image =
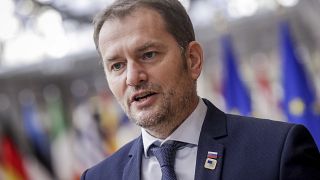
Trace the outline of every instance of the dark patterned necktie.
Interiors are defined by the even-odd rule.
[[[186,144],[184,143],[183,143],[175,141],[174,143],[170,144],[165,143],[160,147],[153,145],[149,148],[149,152],[151,152],[157,159],[159,163],[161,168],[162,176],[161,180],[177,180],[174,169],[174,165],[175,161],[176,150],[180,147],[181,147]]]

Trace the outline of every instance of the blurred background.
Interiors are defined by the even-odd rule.
[[[130,122],[113,98],[108,88],[100,61],[92,39],[93,30],[92,19],[96,12],[114,1],[111,0],[0,0],[0,180],[77,180],[83,171],[111,154],[125,143],[139,135],[140,129]],[[193,22],[197,38],[201,43],[205,51],[205,60],[202,74],[198,83],[199,96],[209,99],[222,110],[233,113],[271,119],[305,124],[320,145],[320,20],[320,0],[181,0]]]

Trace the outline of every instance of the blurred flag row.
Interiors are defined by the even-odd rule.
[[[61,97],[61,90],[56,85],[50,85],[44,88],[43,95],[43,102],[39,103],[34,92],[30,90],[23,90],[19,95],[21,115],[23,126],[23,139],[27,140],[27,148],[17,142],[19,138],[15,134],[12,120],[7,116],[0,117],[0,141],[1,145],[0,152],[0,179],[3,180],[78,180],[84,170],[102,160],[106,157],[111,154],[123,144],[138,133],[129,121],[109,95],[105,93],[83,100],[73,105],[71,115],[66,112],[68,108]]]
[[[281,60],[281,72],[283,95],[282,101],[280,103],[280,108],[288,122],[303,124],[308,128],[320,149],[320,113],[314,86],[311,78],[308,78],[308,74],[305,69],[303,62],[295,46],[289,24],[286,20],[279,24],[279,49]],[[223,54],[224,77],[222,82],[223,84],[223,93],[227,111],[245,115],[254,115],[253,109],[251,103],[250,93],[241,78],[237,68],[237,58],[234,51],[230,35],[226,35],[221,38],[221,43]],[[263,87],[264,91],[262,95],[266,96],[265,100],[268,101],[270,92],[270,88],[266,80],[261,78],[262,76],[258,74],[258,83]],[[272,114],[272,104],[271,107],[267,107]]]

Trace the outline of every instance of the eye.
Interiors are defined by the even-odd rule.
[[[117,63],[116,63],[111,66],[111,70],[113,71],[117,71],[121,70],[122,67],[123,69],[124,63],[119,62]]]
[[[143,54],[142,59],[145,60],[151,59],[155,57],[157,53],[154,51],[149,51],[151,52],[147,52]]]

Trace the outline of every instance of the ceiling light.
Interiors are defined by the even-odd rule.
[[[288,7],[292,7],[298,4],[299,0],[277,0],[278,3],[283,6]]]

